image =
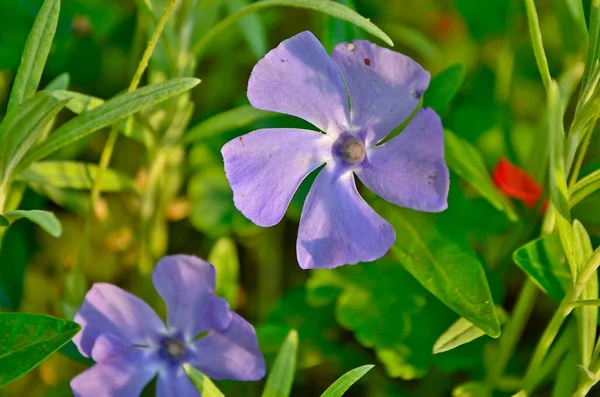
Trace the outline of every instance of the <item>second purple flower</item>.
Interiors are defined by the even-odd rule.
[[[420,109],[400,135],[378,146],[382,140],[412,115],[429,84],[430,74],[409,57],[365,41],[338,44],[331,57],[311,32],[303,32],[287,40],[271,51],[255,66],[248,84],[248,97],[253,107],[297,116],[309,122],[325,133],[310,130],[286,128],[257,130],[229,142],[222,149],[226,173],[234,194],[235,205],[243,214],[259,226],[273,226],[281,220],[297,188],[307,175],[324,164],[307,196],[301,217],[297,241],[297,256],[301,268],[329,268],[377,259],[383,256],[395,241],[395,232],[392,226],[372,209],[359,195],[354,181],[354,174],[370,189],[389,202],[420,211],[435,212],[446,210],[449,185],[449,173],[444,158],[443,128],[439,117],[432,109]]]

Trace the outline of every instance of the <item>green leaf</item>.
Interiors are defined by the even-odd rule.
[[[497,209],[506,213],[507,217],[512,221],[518,220],[512,205],[505,195],[497,189],[491,178],[481,154],[475,147],[465,140],[458,137],[449,130],[445,130],[445,157],[449,168],[465,180]]]
[[[353,332],[355,337],[363,346],[374,349],[378,359],[382,362],[388,375],[392,377],[400,377],[408,380],[422,377],[426,374],[434,359],[432,348],[437,337],[447,329],[457,316],[422,286],[400,263],[387,260],[378,260],[371,263],[346,266],[330,270],[318,270],[312,272],[308,283],[310,303],[317,304],[327,301],[332,297],[336,301],[335,318],[341,326]]]
[[[448,351],[477,339],[485,334],[482,330],[476,327],[471,323],[462,317],[452,324],[450,328],[439,337],[433,348],[433,353],[436,354]],[[497,311],[500,322],[504,323],[506,319],[506,315],[500,306]]]
[[[365,365],[354,369],[346,373],[332,384],[322,395],[321,397],[342,397],[347,390],[355,383],[374,367],[374,365]]]
[[[12,173],[14,169],[43,132],[53,118],[66,104],[66,100],[59,100],[53,97],[49,93],[42,91],[29,98],[18,106],[5,118],[0,126],[0,177],[6,179],[12,177]]]
[[[453,389],[452,393],[452,397],[491,397],[490,390],[489,386],[481,382],[467,382]]]
[[[571,276],[562,247],[560,243],[560,238],[557,233],[553,233],[528,243],[514,252],[513,259],[518,266],[523,270],[542,291],[555,300],[560,302],[564,296],[571,282]]]
[[[17,180],[29,183],[35,183],[52,186],[56,188],[64,188],[78,190],[90,190],[92,187],[97,174],[98,166],[94,164],[71,161],[46,161],[33,163],[28,168],[17,176]],[[117,192],[137,189],[134,180],[129,176],[115,170],[107,169],[103,174],[101,190],[105,192]]]
[[[430,38],[424,34],[421,30],[405,25],[384,23],[382,26],[396,42],[408,47],[428,60],[434,60],[440,52],[439,46]]]
[[[555,210],[556,222],[561,242],[568,262],[570,267],[573,280],[577,277],[578,268],[575,256],[575,244],[569,204],[569,193],[567,188],[564,149],[565,139],[562,113],[560,109],[560,95],[559,88],[556,82],[552,81],[549,87],[548,94],[548,124],[550,144],[550,164],[549,172],[550,194],[552,206]]]
[[[582,364],[586,368],[590,365],[592,358],[596,336],[596,331],[598,323],[598,308],[591,306],[577,308],[575,313],[577,318],[578,338],[580,342],[578,346],[581,352]],[[576,219],[573,224],[575,243],[575,255],[579,270],[582,270],[586,263],[593,253],[593,249],[590,238],[584,226]],[[585,300],[593,300],[598,299],[598,279],[597,272],[593,273],[578,299]]]
[[[450,104],[456,95],[464,79],[466,72],[466,68],[461,64],[455,64],[445,69],[439,73],[432,79],[428,89],[427,90],[424,95],[423,102],[423,107],[428,107],[433,108],[441,117],[445,114]]]
[[[280,349],[273,366],[266,381],[265,387],[261,397],[287,397],[290,395],[294,377],[298,344],[298,332],[292,329]]]
[[[53,96],[59,99],[70,99],[70,100],[66,107],[74,113],[79,114],[92,110],[104,104],[105,101],[99,98],[77,92],[72,91],[60,90],[56,90],[52,92]]]
[[[0,227],[6,227],[10,225],[9,221],[4,217],[5,216],[0,215]]]
[[[226,397],[208,377],[204,375],[189,364],[184,364],[184,368],[186,373],[202,397],[208,397]]]
[[[62,73],[50,82],[45,88],[46,91],[48,91],[67,90],[70,84],[70,77],[69,73]]]
[[[64,124],[57,130],[44,142],[35,147],[26,155],[19,167],[21,171],[31,164],[76,141],[100,129],[120,121],[148,106],[156,104],[189,90],[198,84],[200,80],[193,78],[177,78],[161,83],[150,85],[108,100],[102,105],[88,112],[83,113]]]
[[[244,39],[245,39],[257,60],[261,58],[267,53],[267,44],[266,33],[263,24],[259,15],[251,14],[242,19],[238,23],[238,25],[242,31]],[[250,0],[224,0],[230,14],[234,14],[234,13],[250,4]]]
[[[392,224],[398,237],[390,250],[394,255],[415,278],[446,305],[489,335],[495,338],[500,335],[500,326],[483,266],[465,236],[452,229],[450,224],[444,221],[444,215],[437,216],[399,208],[378,198],[373,200],[374,208]]]
[[[326,50],[331,53],[335,47],[337,45],[343,42],[349,42],[355,39],[360,39],[360,33],[357,27],[345,21],[332,17],[324,17],[324,28],[321,37],[321,41]],[[338,0],[336,1],[354,10],[357,10],[353,0]]]
[[[0,313],[0,388],[28,372],[37,366],[46,358],[71,340],[79,331],[81,327],[76,323],[44,315],[24,313]]]
[[[229,303],[233,311],[238,305],[239,277],[239,261],[238,252],[234,241],[227,237],[223,237],[216,242],[209,254],[208,260],[216,269],[216,291],[217,295],[224,297]]]
[[[190,129],[182,138],[182,143],[187,144],[200,140],[210,138],[232,130],[243,128],[259,120],[271,118],[279,115],[276,113],[260,110],[248,105],[245,105],[220,113],[201,122]]]
[[[575,206],[588,196],[593,193],[600,189],[600,169],[591,173],[578,181],[575,185],[571,187],[570,192],[570,199],[569,203],[571,208]]]
[[[37,210],[15,210],[2,214],[11,224],[20,219],[25,218],[37,224],[54,237],[59,237],[62,233],[62,228],[60,222],[53,213],[47,211]]]
[[[579,377],[577,365],[580,362],[577,350],[574,348],[569,350],[559,367],[554,379],[555,379],[551,396],[554,397],[558,397],[571,396],[577,387]]]
[[[41,77],[52,43],[56,30],[60,9],[60,0],[46,0],[39,12],[26,43],[23,53],[21,63],[17,72],[8,105],[7,113],[9,113],[25,100],[33,96],[38,87]]]
[[[262,0],[253,3],[241,9],[237,12],[224,19],[198,40],[194,45],[192,49],[192,53],[199,56],[204,52],[209,44],[214,40],[230,29],[231,26],[245,16],[266,8],[281,6],[285,6],[309,9],[323,13],[352,23],[378,38],[382,40],[389,45],[393,46],[392,40],[380,29],[368,19],[363,17],[350,8],[330,0]]]

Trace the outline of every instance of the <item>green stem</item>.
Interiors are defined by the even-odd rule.
[[[580,300],[573,302],[572,303],[573,308],[579,307],[590,306],[600,306],[600,299],[590,299],[588,300]]]
[[[585,264],[576,281],[570,287],[540,339],[537,345],[532,358],[527,369],[524,379],[525,390],[530,394],[536,385],[537,373],[542,366],[548,352],[564,321],[574,308],[573,302],[577,301],[590,278],[597,270],[600,265],[600,248],[598,248]]]
[[[582,81],[582,87],[586,87],[587,84],[590,77],[590,74],[598,57],[598,39],[600,35],[600,0],[593,0],[591,4],[590,15],[590,25],[588,47],[585,70]],[[581,96],[585,90],[581,90]]]
[[[550,87],[551,77],[546,56],[544,50],[542,36],[539,24],[539,21],[535,5],[534,0],[524,0],[525,2],[530,34],[534,53],[536,60],[542,79],[546,91],[548,91]]]
[[[569,183],[569,187],[573,187],[577,181],[579,176],[579,173],[581,169],[585,155],[589,146],[593,132],[595,126],[592,126],[585,135],[579,150],[573,171],[572,171]]]
[[[526,323],[529,318],[535,304],[537,290],[536,286],[528,277],[523,285],[513,311],[508,322],[505,326],[501,337],[499,340],[499,350],[498,355],[495,359],[495,364],[489,373],[486,383],[491,391],[495,388],[499,380],[502,376],[506,367],[523,332]]]

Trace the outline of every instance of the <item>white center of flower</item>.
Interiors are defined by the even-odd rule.
[[[185,346],[179,341],[175,339],[169,339],[164,342],[163,348],[169,358],[175,359],[179,359],[183,357],[185,353]]]
[[[353,136],[341,136],[338,140],[334,146],[336,153],[346,165],[355,165],[359,164],[364,160],[366,152],[363,142],[359,139]]]

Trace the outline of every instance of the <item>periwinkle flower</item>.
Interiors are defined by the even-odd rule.
[[[413,114],[430,82],[430,74],[410,58],[366,41],[356,41],[336,45],[331,58],[311,32],[303,32],[287,40],[271,51],[254,67],[248,85],[248,98],[254,107],[296,116],[306,120],[325,133],[310,130],[286,128],[257,130],[229,142],[222,149],[226,174],[232,188],[236,207],[248,218],[260,226],[273,226],[281,220],[298,186],[308,174],[325,164],[318,174],[304,204],[297,239],[297,256],[301,268],[332,268],[342,265],[374,260],[383,256],[395,241],[394,228],[373,210],[358,193],[353,175],[358,176],[364,185],[389,202],[420,211],[435,212],[446,210],[449,185],[449,174],[444,158],[443,129],[439,116],[432,109],[420,109],[400,134],[387,142],[379,143]]]
[[[82,354],[95,360],[96,364],[73,379],[71,386],[76,397],[138,397],[145,386],[157,375],[157,397],[196,397],[200,395],[186,375],[182,364],[188,363],[212,379],[257,380],[265,376],[265,363],[259,348],[254,328],[236,313],[232,312],[224,299],[215,296],[215,269],[211,264],[193,256],[177,255],[165,257],[159,261],[152,275],[152,280],[157,291],[166,304],[168,313],[166,326],[149,305],[137,297],[113,285],[102,283],[94,284],[74,320],[82,325],[82,330],[73,340]]]

